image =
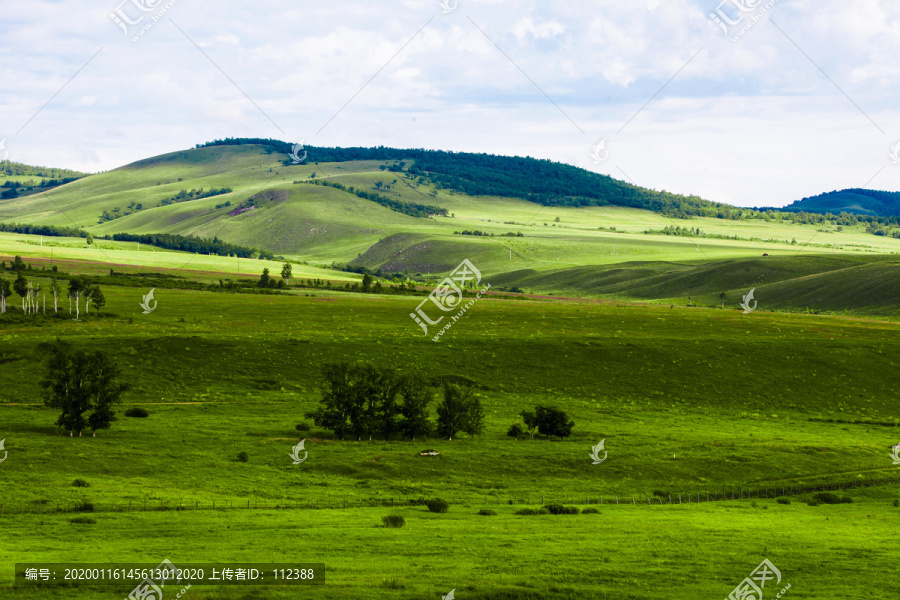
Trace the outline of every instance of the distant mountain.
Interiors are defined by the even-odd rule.
[[[848,189],[841,191],[834,191],[796,201],[780,210],[787,212],[806,212],[839,214],[843,212],[857,215],[880,216],[900,216],[900,192],[892,192],[861,189]]]
[[[647,189],[578,167],[549,160],[478,153],[452,152],[438,150],[352,147],[337,148],[305,146],[306,164],[333,163],[367,160],[398,161],[389,171],[405,173],[414,179],[422,178],[440,189],[448,189],[472,196],[497,196],[517,198],[548,206],[601,206],[612,205],[650,210],[677,218],[704,216],[737,220],[742,217],[743,210],[730,205],[712,202],[695,196],[686,196]],[[228,138],[196,145],[196,148],[230,145],[261,145],[276,153],[285,155],[282,165],[290,167],[293,145],[278,140],[257,138]]]

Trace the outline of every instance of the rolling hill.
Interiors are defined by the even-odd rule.
[[[846,213],[857,215],[880,216],[900,216],[900,192],[894,192],[860,189],[848,189],[840,191],[834,191],[796,201],[780,210],[790,212],[806,212],[839,214]]]
[[[0,201],[0,224],[21,223],[89,232],[96,237],[159,234],[216,239],[241,247],[262,249],[284,259],[322,267],[340,263],[375,273],[400,273],[430,284],[468,257],[496,287],[573,296],[721,303],[720,293],[731,303],[752,287],[775,286],[780,299],[765,305],[790,310],[858,310],[891,315],[897,298],[895,277],[900,238],[875,234],[862,223],[839,225],[836,220],[799,218],[787,213],[759,213],[645,190],[570,166],[524,158],[388,148],[309,148],[306,164],[290,165],[289,145],[271,140],[226,140],[146,159],[108,172],[88,176],[40,193]],[[864,289],[867,276],[883,280],[872,293],[846,297],[845,288]],[[806,281],[817,281],[822,293],[808,292]]]

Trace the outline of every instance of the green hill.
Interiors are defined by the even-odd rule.
[[[839,214],[844,213],[873,216],[900,216],[900,192],[893,192],[862,189],[847,189],[840,191],[834,191],[796,201],[780,210],[791,212],[807,212]]]

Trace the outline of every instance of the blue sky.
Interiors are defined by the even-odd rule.
[[[779,206],[808,195],[850,187],[900,190],[900,166],[889,155],[900,139],[900,4],[894,0],[726,0],[561,0],[552,2],[489,0],[308,1],[76,0],[58,1],[5,2],[0,30],[0,139],[5,138],[10,161],[99,171],[224,136],[270,137],[315,145],[382,145],[526,155],[570,163],[641,185],[744,206]],[[601,163],[592,160],[591,149],[604,139],[609,153]],[[110,14],[135,24],[117,26]]]

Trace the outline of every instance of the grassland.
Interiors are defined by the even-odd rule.
[[[14,560],[138,561],[299,560],[327,563],[327,584],[301,590],[309,598],[389,598],[438,597],[456,586],[458,597],[488,598],[664,598],[676,589],[724,596],[766,556],[780,567],[798,598],[860,598],[889,593],[895,584],[885,577],[898,557],[890,541],[899,518],[895,485],[851,490],[853,505],[809,507],[795,499],[789,507],[767,500],[668,506],[603,506],[599,515],[521,517],[512,513],[524,503],[623,497],[665,493],[682,494],[896,477],[888,452],[898,434],[893,374],[898,350],[898,325],[875,320],[602,302],[484,299],[437,344],[424,337],[408,316],[418,299],[302,291],[283,296],[244,296],[175,290],[161,291],[157,311],[143,316],[135,289],[107,287],[108,316],[36,326],[5,326],[0,344],[1,412],[9,459],[3,463],[2,573],[10,574]],[[298,432],[293,427],[316,402],[320,365],[341,360],[389,364],[431,377],[452,375],[473,381],[488,408],[485,436],[447,440],[335,442],[327,431]],[[52,411],[40,406],[40,344],[59,336],[83,347],[114,352],[132,386],[125,405],[149,409],[148,419],[124,418],[94,438],[57,435]],[[512,440],[504,434],[520,410],[541,402],[565,407],[577,426],[567,441]],[[289,598],[292,589],[191,589],[196,598]],[[97,504],[96,525],[71,524],[71,514],[16,514],[84,501]],[[455,502],[447,515],[432,515],[420,507],[372,508],[358,506],[439,496]],[[249,502],[254,506],[313,504],[322,510],[209,510]],[[289,448],[306,436],[310,459],[300,466],[291,465]],[[600,466],[590,465],[589,448],[603,438],[611,457]],[[408,527],[395,531],[378,527],[382,514],[405,514]],[[137,512],[145,500],[150,507],[200,504],[200,511]],[[29,595],[7,588],[16,597],[63,597],[63,589]],[[105,598],[110,592],[84,589],[76,597]],[[485,502],[499,513],[495,518],[476,514]],[[424,448],[438,449],[439,458],[417,456]],[[73,478],[86,479],[90,488],[72,487]],[[250,455],[247,464],[235,460],[241,450]]]

